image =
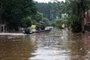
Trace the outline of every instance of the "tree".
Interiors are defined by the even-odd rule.
[[[43,14],[39,12],[37,12],[37,14],[32,16],[32,19],[39,23],[39,22],[43,20]]]
[[[50,19],[44,18],[43,17],[42,23],[43,21],[44,25],[52,25],[49,23],[52,23],[48,20]]]
[[[31,17],[25,17],[27,18],[23,18],[21,21],[21,27],[26,27],[24,28],[31,26],[32,22]]]
[[[67,6],[68,8],[65,9],[69,12],[66,13],[68,13],[70,18],[69,21],[71,20],[71,23],[70,23],[72,31],[75,32],[81,32],[82,30],[82,19],[83,21],[85,11],[88,9],[87,2],[87,0],[66,0]],[[77,31],[77,29],[78,29],[78,30]]]
[[[56,27],[57,27],[61,29],[63,24],[64,24],[64,20],[58,19],[57,18],[55,23]]]
[[[36,12],[36,10],[34,2],[31,0],[1,0],[2,10],[3,8],[3,13],[1,14],[1,18],[2,22],[7,24],[8,29],[12,29],[10,30],[15,29],[13,30],[18,30],[18,29],[21,25],[21,21],[22,19],[27,17],[28,16],[34,15]]]
[[[58,2],[50,3],[52,2],[46,3],[37,3],[36,1],[36,5],[37,9],[41,14],[42,12],[44,17],[49,19],[50,20],[56,19],[57,16],[60,17],[60,15],[62,12],[63,11],[61,6],[65,3],[63,2]],[[61,10],[62,10],[62,11],[61,12]]]

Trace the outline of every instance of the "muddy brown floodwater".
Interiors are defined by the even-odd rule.
[[[13,35],[0,35],[0,60],[90,60],[90,34],[88,33],[83,34],[81,33],[76,34],[72,34],[65,29],[63,30],[54,29],[53,31],[52,29],[52,31],[48,33],[49,32],[45,33],[39,33],[28,35],[18,35],[20,36],[16,35],[12,36]]]

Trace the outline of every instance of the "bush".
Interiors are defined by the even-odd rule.
[[[23,18],[21,22],[21,27],[27,27],[31,26],[31,17],[25,17],[27,18]]]
[[[55,23],[56,27],[57,27],[61,29],[63,24],[64,24],[64,21],[59,19],[58,20],[57,19]]]
[[[82,20],[80,16],[73,15],[69,18],[68,23],[69,27],[70,26],[72,32],[77,33],[82,31]]]

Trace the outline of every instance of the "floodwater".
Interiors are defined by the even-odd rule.
[[[73,34],[71,33],[66,30],[67,29],[61,30],[56,29],[54,30],[50,31],[52,32],[43,33],[39,33],[28,35],[18,35],[20,36],[16,35],[12,36],[13,35],[0,35],[0,60],[90,60],[90,35],[89,33],[81,34],[83,33]]]

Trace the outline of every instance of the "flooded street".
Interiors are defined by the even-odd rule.
[[[7,35],[3,36],[5,35],[0,35],[0,60],[90,60],[90,33],[81,34],[83,33],[73,34],[69,33],[66,29],[64,30],[59,30],[55,29],[48,33],[49,32],[44,33],[43,31],[43,33],[39,33],[28,35],[18,35],[20,36],[16,35],[15,37],[15,35],[13,36]]]

